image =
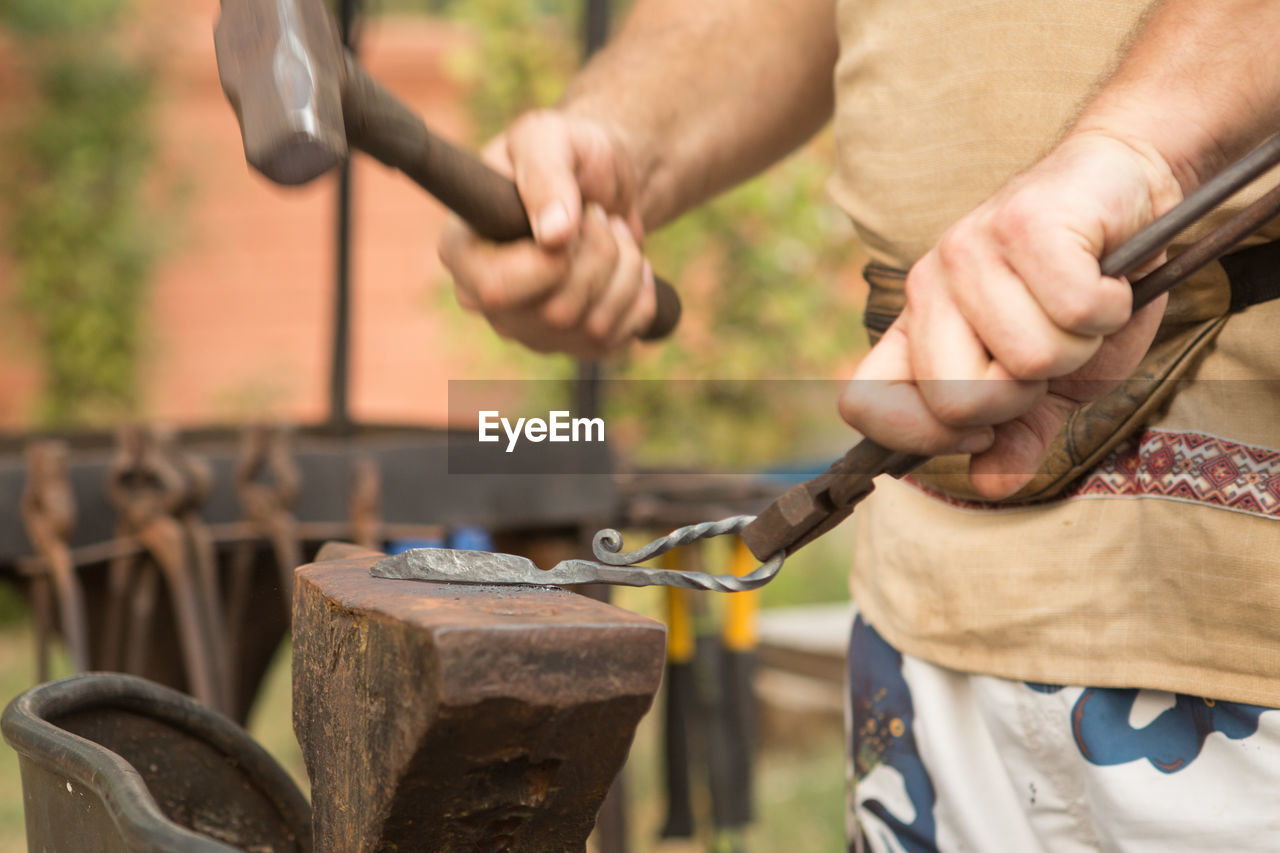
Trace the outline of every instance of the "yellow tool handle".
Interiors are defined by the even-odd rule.
[[[667,657],[670,663],[688,663],[694,658],[695,636],[690,601],[690,590],[673,587],[666,587],[667,607],[668,640]],[[679,547],[668,552],[661,557],[661,564],[664,569],[680,571],[685,570],[683,555],[685,548]]]
[[[752,590],[728,594],[721,638],[723,646],[731,651],[753,651],[757,645],[756,614],[758,607],[758,591]],[[730,573],[739,576],[747,574],[756,568],[755,558],[745,543],[740,539],[735,542],[730,564]]]

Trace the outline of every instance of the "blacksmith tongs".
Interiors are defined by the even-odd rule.
[[[416,549],[379,561],[370,572],[376,577],[460,583],[558,585],[592,583],[638,586],[660,585],[734,592],[762,587],[777,574],[787,556],[840,524],[874,488],[874,477],[884,474],[899,478],[926,461],[928,457],[893,451],[865,437],[823,474],[790,488],[756,516],[740,516],[681,528],[636,550],[623,553],[621,533],[608,528],[597,533],[592,544],[596,560],[566,560],[544,571],[525,558],[512,555],[444,549]],[[1280,162],[1279,133],[1217,175],[1102,261],[1101,274],[1116,277],[1131,273],[1194,222]],[[1222,255],[1280,213],[1280,185],[1171,260],[1132,283],[1134,312]],[[645,568],[635,565],[683,544],[737,532],[762,566],[743,576]]]

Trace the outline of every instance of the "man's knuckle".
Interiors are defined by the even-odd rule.
[[[612,336],[612,316],[598,312],[589,317],[585,325],[585,333],[593,346],[602,348],[607,346]]]
[[[485,313],[501,312],[510,308],[510,290],[504,277],[494,271],[486,269],[475,272],[472,281],[472,290],[479,305]]]
[[[857,426],[864,423],[869,411],[868,401],[863,395],[850,391],[845,391],[839,398],[837,407],[841,418],[850,425]]]
[[[463,310],[473,313],[479,312],[480,307],[472,291],[455,278],[453,281],[453,289],[456,302]]]
[[[459,263],[463,235],[454,223],[450,222],[444,226],[437,247],[437,255],[442,264],[452,272]]]
[[[629,272],[633,270],[638,274],[643,264],[643,255],[638,245],[630,240],[620,239],[613,242],[617,256],[616,263],[619,268],[626,268]]]
[[[560,120],[560,113],[553,109],[545,107],[531,109],[527,114],[528,119],[533,126],[540,127],[545,127],[557,122]]]
[[[1019,195],[1004,204],[992,214],[989,227],[993,238],[999,247],[1006,248],[1024,246],[1042,229],[1038,223],[1040,216],[1038,208]]]
[[[1050,348],[1026,342],[1021,342],[1011,345],[1000,361],[1011,375],[1018,379],[1040,379],[1052,377],[1060,360],[1059,355]]]
[[[1060,327],[1069,331],[1076,332],[1095,327],[1104,319],[1102,307],[1086,293],[1076,288],[1067,288],[1065,292],[1058,296],[1052,314],[1054,322]]]
[[[600,250],[602,265],[611,270],[617,267],[623,256],[622,251],[617,240],[613,238],[607,230],[601,242]]]
[[[543,322],[554,331],[565,332],[570,331],[580,324],[585,307],[584,300],[580,297],[573,294],[565,294],[550,300],[545,307],[542,313]]]
[[[980,398],[976,388],[966,388],[960,383],[945,383],[943,387],[935,390],[934,399],[930,400],[930,410],[939,421],[948,426],[964,426],[973,423],[983,411],[983,402]]]
[[[973,228],[959,225],[949,230],[939,239],[936,250],[939,261],[946,269],[957,269],[971,267],[976,263],[978,238]]]
[[[442,266],[456,278],[457,272],[456,253],[448,240],[442,240],[437,248],[437,256]]]
[[[906,307],[913,311],[919,311],[923,303],[931,300],[934,283],[929,274],[922,270],[921,265],[917,264],[909,271],[904,283],[904,295]]]
[[[616,247],[609,238],[592,232],[590,238],[581,245],[573,260],[574,274],[591,283],[593,288],[602,281],[607,282],[612,275],[618,263]]]
[[[544,252],[536,259],[536,266],[537,274],[553,285],[560,286],[568,280],[573,269],[574,259],[566,252]]]
[[[543,130],[547,127],[549,120],[548,110],[543,109],[533,109],[520,115],[512,125],[511,132],[513,136],[525,137]]]

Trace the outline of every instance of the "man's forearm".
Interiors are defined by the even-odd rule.
[[[634,160],[640,177],[642,214],[648,228],[660,225],[719,191],[764,168],[809,138],[830,117],[833,99],[833,71],[837,50],[833,0],[710,0],[696,4],[680,0],[638,0],[620,34],[574,80],[563,102],[566,109],[601,120],[616,132]]]
[[[1203,182],[1270,133],[1280,129],[1280,52],[1275,49],[1276,34],[1280,32],[1280,3],[1275,0],[1166,0],[1148,19],[1113,76],[1084,111],[1075,129],[1104,131],[1153,148],[1170,167],[1184,192]]]

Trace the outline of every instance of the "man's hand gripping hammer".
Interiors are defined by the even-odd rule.
[[[269,179],[284,185],[304,184],[331,169],[347,157],[351,148],[361,149],[386,165],[403,172],[488,239],[504,242],[532,236],[529,220],[514,183],[469,154],[432,133],[421,119],[367,74],[343,47],[334,21],[321,0],[222,0],[220,17],[215,30],[216,55],[223,89],[239,120],[247,162]],[[679,322],[680,298],[668,282],[658,279],[656,283],[656,313],[641,339],[654,340],[667,336]]]

